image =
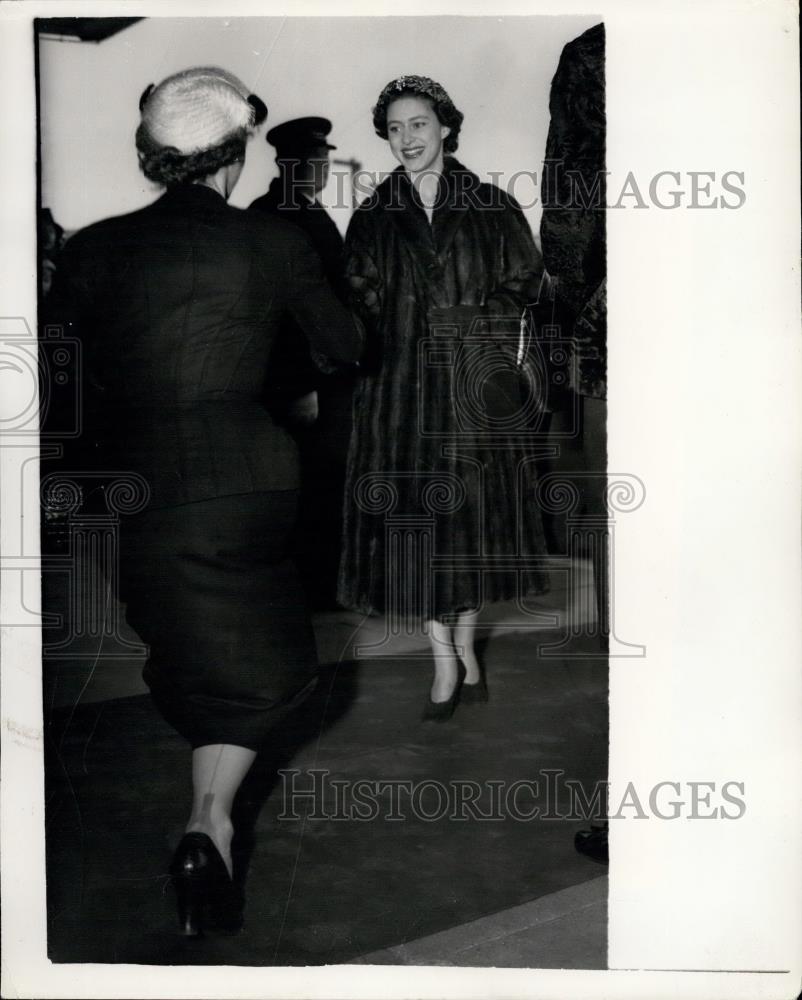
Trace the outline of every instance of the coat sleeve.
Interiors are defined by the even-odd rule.
[[[326,367],[326,360],[352,363],[358,361],[363,349],[364,331],[360,322],[337,298],[324,276],[319,256],[305,235],[299,232],[292,237],[294,242],[289,255],[289,282],[287,292],[287,308],[308,338],[313,358],[320,367]]]
[[[101,351],[104,341],[102,328],[96,319],[98,282],[102,280],[104,263],[108,256],[106,245],[101,240],[99,253],[97,238],[86,230],[71,236],[60,255],[51,291],[43,303],[40,324],[60,329],[62,337],[77,341],[78,350],[72,356],[69,370],[63,373],[79,392],[82,420],[80,434],[74,439],[61,437],[63,430],[73,422],[64,408],[71,406],[66,396],[57,393],[48,398],[42,410],[42,431],[59,440],[62,449],[59,467],[83,469],[97,467],[99,442],[105,425],[96,416],[98,408],[104,406],[108,393],[104,383],[107,369],[104,365]]]
[[[61,253],[50,293],[45,301],[44,318],[46,322],[62,325],[65,329],[75,327],[81,323],[81,319],[89,313],[92,300],[92,270],[86,266],[82,249],[84,238],[81,232],[68,240]]]
[[[103,391],[98,352],[100,341],[95,329],[96,290],[102,278],[101,268],[108,255],[106,246],[90,228],[71,236],[61,253],[51,292],[44,303],[43,318],[45,324],[61,327],[65,335],[77,337],[80,342],[83,358],[81,376],[84,392],[94,396]]]
[[[372,229],[368,215],[368,210],[362,209],[355,213],[348,228],[345,249],[345,273],[349,303],[368,326],[374,327],[381,313],[382,299],[382,281],[377,264]]]
[[[499,267],[486,300],[487,314],[492,324],[494,317],[520,317],[527,305],[535,301],[543,274],[543,260],[534,242],[531,230],[521,209],[515,200],[506,196],[503,209],[499,214],[500,221],[499,244]]]
[[[381,344],[380,324],[383,306],[384,282],[377,262],[379,257],[374,232],[375,227],[367,209],[356,210],[352,218],[346,235],[345,252],[345,278],[348,304],[364,325],[367,334],[362,366],[365,370],[375,371],[380,366]]]
[[[511,197],[503,196],[504,200],[499,222],[499,267],[485,303],[488,331],[493,337],[496,346],[510,367],[520,367],[529,350],[529,307],[536,302],[544,272],[542,258],[534,242],[531,230],[519,205]]]

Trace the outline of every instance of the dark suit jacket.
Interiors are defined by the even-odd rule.
[[[251,203],[251,210],[280,217],[302,229],[320,256],[324,274],[338,297],[345,301],[346,291],[344,280],[344,241],[336,225],[325,209],[317,201],[313,202],[287,184],[287,190],[281,176],[271,182],[268,192]],[[279,412],[295,399],[326,384],[310,356],[309,345],[297,324],[289,317],[284,324],[274,347],[267,395],[275,399]]]
[[[302,232],[277,218],[231,208],[219,194],[203,185],[185,185],[170,190],[147,208],[88,227],[68,241],[51,304],[50,320],[74,326],[84,346],[88,441],[106,468],[140,473],[150,482],[154,507],[257,491],[298,488],[298,454],[290,435],[273,423],[261,402],[272,342],[286,314],[294,318],[318,353],[335,361],[354,362],[361,352],[361,331],[324,280],[319,258]]]
[[[335,223],[324,207],[316,201],[312,203],[305,196],[290,189],[285,191],[281,178],[274,178],[267,193],[252,202],[250,208],[262,212],[278,215],[302,229],[307,235],[321,258],[324,274],[334,288],[344,297],[345,291],[343,285],[344,241]]]

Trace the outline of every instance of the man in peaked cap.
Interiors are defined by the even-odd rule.
[[[271,129],[266,136],[268,142],[276,148],[276,161],[279,167],[279,176],[272,181],[268,192],[253,202],[250,208],[279,214],[305,231],[320,255],[326,277],[337,289],[342,283],[342,266],[343,240],[334,222],[320,203],[317,197],[328,181],[330,151],[337,148],[327,140],[333,124],[323,117],[305,117],[285,122]]]
[[[341,514],[346,459],[351,427],[351,400],[355,377],[349,370],[323,374],[312,360],[304,334],[291,320],[287,320],[276,343],[271,360],[272,371],[266,391],[274,416],[288,423],[298,443],[302,465],[302,491],[297,558],[313,605],[322,608],[333,606],[340,552]],[[275,148],[279,175],[272,180],[268,192],[251,203],[250,210],[274,213],[304,230],[320,257],[323,273],[336,293],[344,300],[343,256],[344,242],[341,233],[317,197],[328,182],[330,151],[336,148],[328,139],[333,124],[327,119],[315,116],[289,120],[271,129],[265,139]]]

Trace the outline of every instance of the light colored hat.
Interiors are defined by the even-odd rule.
[[[184,155],[200,152],[217,146],[242,129],[250,130],[257,122],[258,114],[248,89],[235,75],[216,67],[198,67],[182,71],[167,78],[155,87],[147,89],[140,100],[142,123],[156,146],[172,146]]]

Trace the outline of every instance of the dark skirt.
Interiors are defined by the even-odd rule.
[[[126,618],[151,649],[143,674],[162,716],[194,747],[212,744],[230,744],[258,750],[278,721],[310,692],[315,684],[317,661],[314,638],[303,589],[288,550],[297,513],[297,491],[282,491],[233,496],[148,511],[123,523],[121,534],[121,597],[127,603]]]

